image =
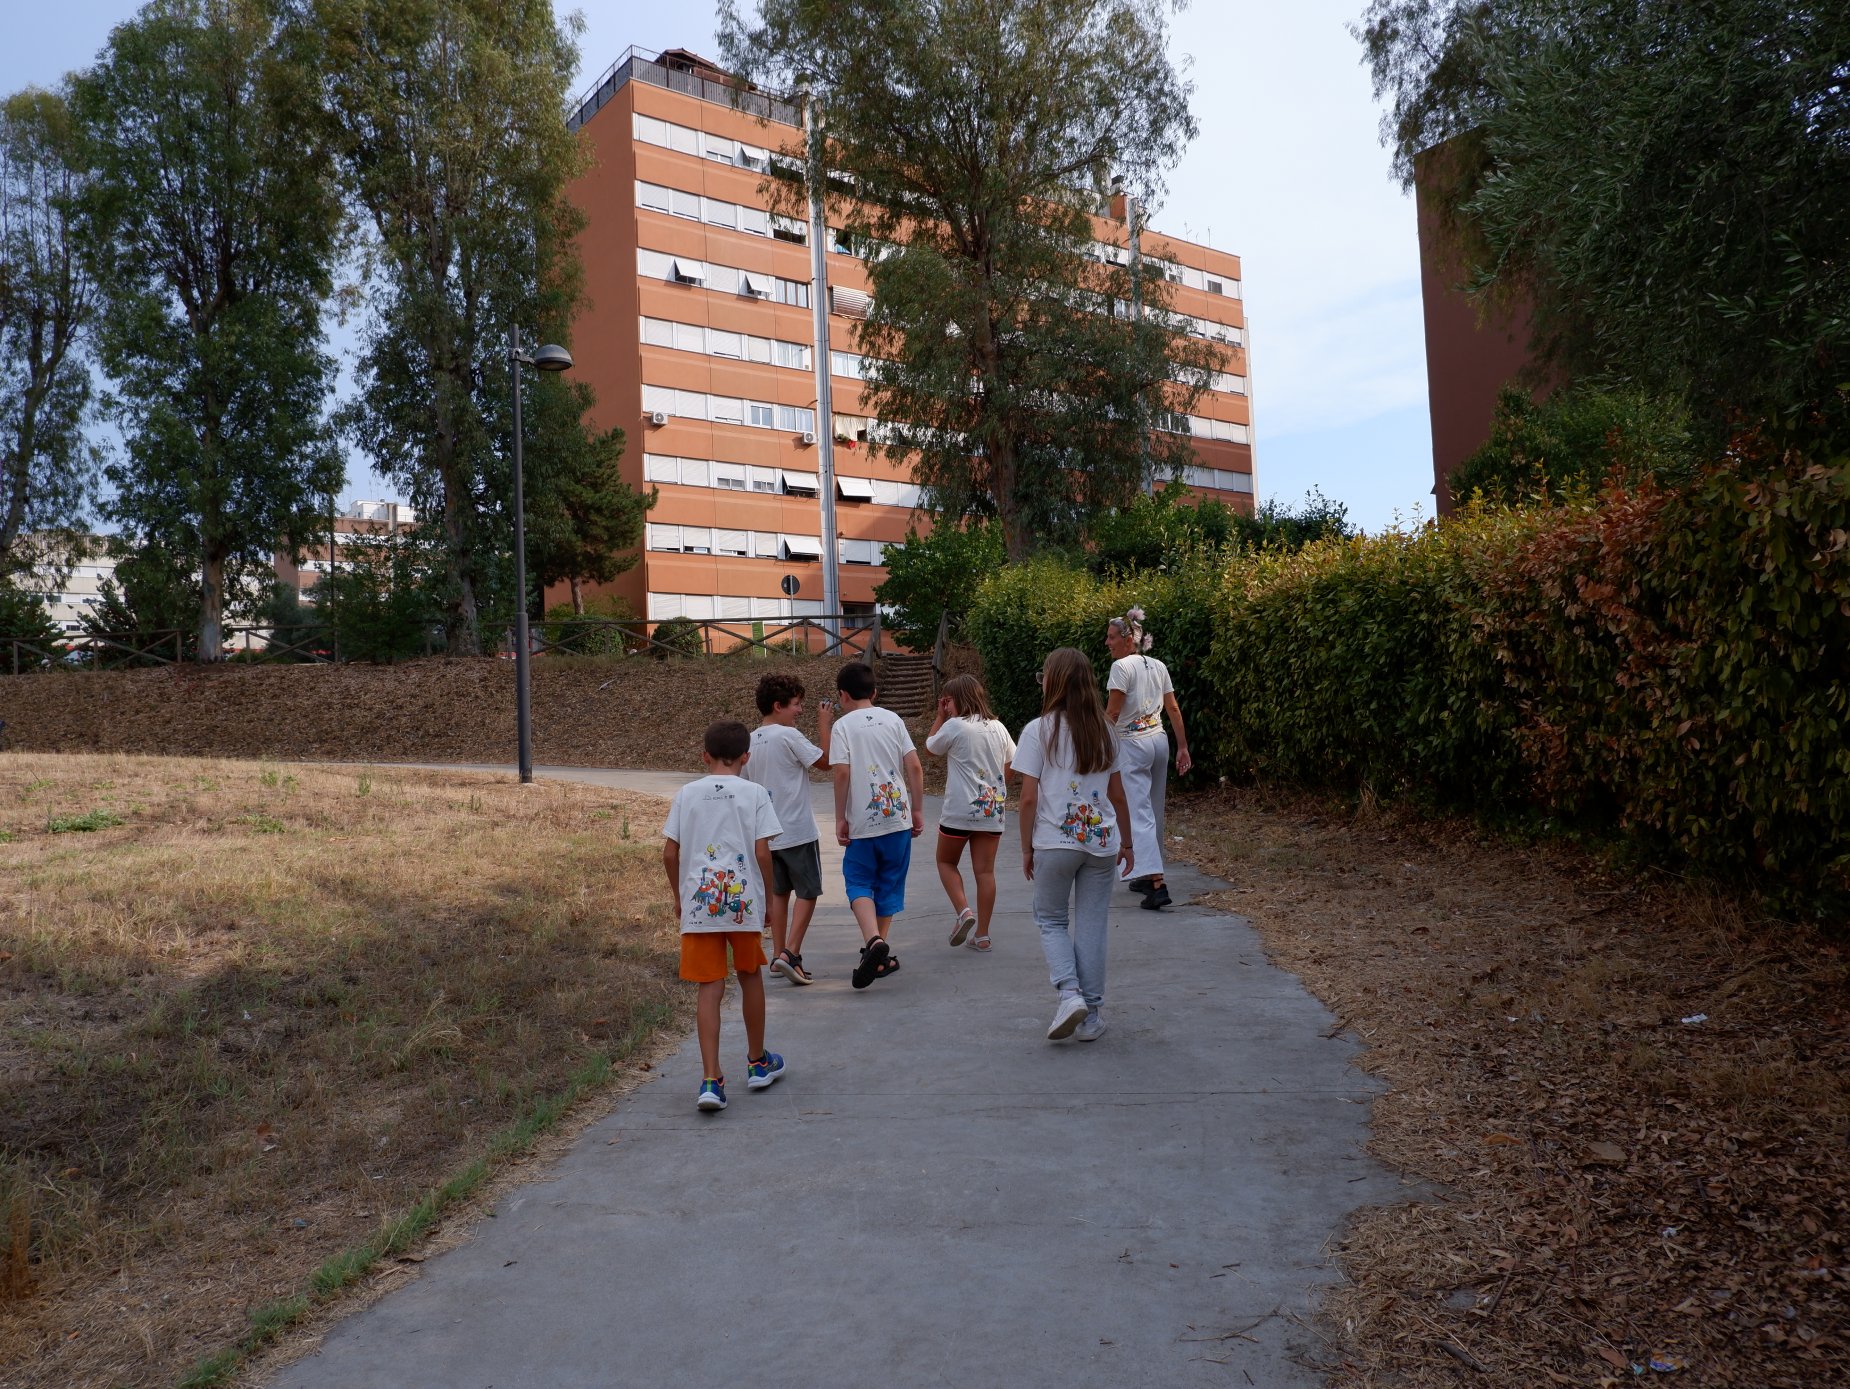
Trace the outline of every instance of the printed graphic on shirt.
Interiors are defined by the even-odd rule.
[[[1005,803],[1005,796],[1001,790],[985,783],[978,783],[978,792],[971,802],[972,813],[987,819],[994,819],[1002,814]]]
[[[1151,710],[1132,719],[1124,728],[1124,733],[1133,735],[1155,731],[1161,727],[1160,710]]]
[[[736,856],[736,868],[716,866],[722,857],[714,845],[709,844],[704,851],[710,865],[702,867],[700,880],[692,897],[698,913],[708,917],[726,917],[743,928],[755,911],[755,901],[746,896],[743,855]]]
[[[882,775],[884,779],[877,782],[869,781],[871,796],[865,808],[883,820],[903,816],[908,812],[899,775],[888,768]]]
[[[1068,798],[1065,813],[1060,826],[1062,832],[1080,846],[1096,843],[1102,848],[1109,848],[1112,830],[1098,807],[1105,802],[1103,794],[1096,788],[1089,792],[1083,791],[1077,780],[1068,782]]]

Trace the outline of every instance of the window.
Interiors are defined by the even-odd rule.
[[[676,322],[671,324],[673,331],[673,346],[678,350],[704,354],[706,350],[705,330],[697,325]]]
[[[763,300],[772,299],[774,277],[758,272],[742,272],[740,278],[740,294]]]
[[[779,278],[777,282],[777,299],[779,303],[800,307],[808,307],[810,303],[809,286],[807,282],[793,281]]]
[[[763,148],[756,147],[740,142],[738,146],[739,164],[743,167],[760,172],[767,172],[769,165],[769,151]]]
[[[790,535],[786,534],[782,538],[786,558],[808,560],[818,560],[822,558],[823,552],[820,539],[816,537]]]
[[[877,564],[880,560],[879,547],[875,541],[843,538],[838,541],[839,557],[843,563],[869,565]]]
[[[667,212],[671,209],[671,193],[668,188],[650,183],[638,181],[637,188],[637,198],[639,206],[652,210]]]
[[[679,551],[681,547],[680,527],[673,525],[651,524],[647,528],[647,543],[650,550]]]
[[[775,428],[774,407],[766,403],[749,402],[747,409],[747,422],[752,426],[764,428]]]
[[[677,283],[699,286],[706,282],[706,266],[701,262],[678,257],[673,260],[671,270],[671,278]]]
[[[644,454],[645,480],[652,482],[678,483],[681,479],[679,460],[673,457],[649,454]]]
[[[779,341],[773,343],[773,353],[775,364],[782,367],[801,369],[809,369],[809,348],[803,344]]]
[[[819,479],[817,474],[786,469],[780,471],[785,492],[789,494],[810,496],[817,495],[819,491]]]
[[[736,229],[738,221],[738,210],[735,204],[712,198],[703,198],[704,221],[714,225]]]
[[[750,532],[742,530],[716,529],[714,533],[714,550],[716,554],[749,557],[751,550]]]
[[[809,432],[814,430],[814,412],[808,409],[779,405],[777,409],[778,415],[778,428],[794,432]]]
[[[802,221],[781,215],[773,214],[771,218],[771,233],[776,239],[799,244],[808,244],[808,225]]]
[[[1206,279],[1206,289],[1209,294],[1220,295],[1224,294],[1224,287],[1221,280],[1213,278]]]
[[[706,487],[710,485],[710,465],[707,461],[683,458],[679,460],[682,485]]]
[[[874,501],[874,487],[870,479],[846,476],[837,474],[836,481],[839,494],[844,500],[857,501]]]
[[[754,336],[746,338],[747,357],[754,362],[768,365],[772,359],[772,347],[771,340]]]
[[[668,122],[637,113],[635,117],[635,138],[663,148],[669,145]]]
[[[781,537],[775,533],[754,532],[751,534],[753,558],[778,559],[782,557]]]
[[[840,351],[831,351],[831,374],[859,380],[866,380],[865,359],[858,354]]]
[[[742,491],[747,490],[747,470],[745,465],[714,462],[711,469],[713,486],[720,489]]]
[[[704,137],[704,153],[707,158],[731,164],[736,162],[738,147],[737,142],[729,138],[708,133]]]
[[[699,221],[701,214],[701,198],[695,194],[676,189],[670,189],[670,211],[673,215]]]
[[[835,314],[849,318],[865,320],[868,316],[871,305],[871,296],[863,292],[841,287],[830,287],[830,311]]]
[[[752,234],[763,236],[770,236],[770,214],[763,210],[741,205],[737,208],[739,229]]]
[[[672,413],[688,418],[699,419],[708,419],[708,398],[705,393],[676,390],[674,394],[675,408]]]
[[[737,398],[711,396],[709,399],[711,412],[710,417],[714,422],[741,424],[745,423],[745,402]],[[715,485],[721,485],[716,481]]]
[[[684,607],[682,596],[677,594],[661,594],[650,592],[647,598],[648,621],[665,621],[684,616]]]
[[[752,491],[762,493],[776,493],[779,489],[779,481],[777,470],[755,466],[748,469],[748,480]]]
[[[668,123],[669,147],[679,152],[698,155],[699,132],[687,127]]]
[[[672,389],[644,384],[642,388],[642,408],[645,413],[675,413],[675,393]]]
[[[668,321],[644,317],[641,321],[641,339],[643,344],[668,347],[673,345],[673,324]]]
[[[717,329],[709,329],[707,333],[708,350],[712,355],[737,359],[743,358],[745,354],[744,335]]]
[[[681,530],[681,548],[684,553],[711,554],[713,540],[712,531],[708,528],[683,526]]]

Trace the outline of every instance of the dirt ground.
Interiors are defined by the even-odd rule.
[[[513,763],[516,753],[514,669],[511,660],[432,660],[393,666],[339,665],[176,666],[124,671],[55,671],[0,679],[0,714],[11,750],[45,752],[100,751],[314,760]],[[838,660],[736,656],[697,661],[639,658],[540,658],[533,665],[532,702],[536,761],[549,764],[699,770],[700,737],[708,724],[719,717],[758,722],[752,695],[759,677],[771,670],[795,673],[814,695],[833,686]],[[804,727],[814,735],[813,712]]]
[[[662,801],[595,788],[389,768],[329,768],[279,762],[0,753],[0,1207],[18,1222],[0,1222],[0,1386],[13,1389],[170,1385],[247,1334],[252,1313],[359,1281],[380,1283],[434,1230],[426,1219],[390,1248],[385,1267],[347,1257],[401,1222],[440,1185],[459,1193],[435,1218],[462,1220],[469,1193],[565,1116],[561,1095],[607,1096],[692,1009],[677,976],[677,935],[660,877]]]
[[[1350,1280],[1326,1305],[1327,1364],[1339,1389],[1664,1383],[1782,1389],[1850,1383],[1850,1002],[1845,942],[1751,918],[1737,906],[1674,884],[1625,881],[1572,848],[1514,846],[1468,825],[1246,790],[1179,796],[1169,814],[1176,851],[1234,884],[1216,903],[1252,919],[1277,962],[1296,973],[1369,1048],[1361,1064],[1392,1087],[1374,1106],[1376,1155],[1434,1185],[1434,1199],[1364,1212],[1337,1251]]]

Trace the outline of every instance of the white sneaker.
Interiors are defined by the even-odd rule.
[[[1080,1022],[1075,1030],[1074,1035],[1077,1040],[1083,1042],[1095,1041],[1107,1029],[1100,1010],[1094,1009],[1088,1012],[1084,1019]]]
[[[1050,1041],[1067,1038],[1087,1015],[1088,1009],[1084,998],[1078,994],[1064,994],[1046,1035]]]

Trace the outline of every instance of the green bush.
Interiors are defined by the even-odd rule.
[[[982,586],[968,618],[968,633],[983,657],[984,680],[998,716],[1015,731],[1040,713],[1040,695],[1034,677],[1048,651],[1064,646],[1078,647],[1093,661],[1102,689],[1111,661],[1104,642],[1108,621],[1134,605],[1145,609],[1145,625],[1154,642],[1151,654],[1164,660],[1171,673],[1198,762],[1203,744],[1218,736],[1213,694],[1204,677],[1205,658],[1211,642],[1211,603],[1218,575],[1211,556],[1186,551],[1176,556],[1166,572],[1103,578],[1072,567],[1057,558],[1041,557],[1000,571]]]
[[[595,656],[621,655],[639,645],[641,629],[634,607],[621,596],[607,594],[594,597],[585,602],[583,614],[575,613],[569,603],[557,605],[547,610],[541,631],[545,642],[560,654]],[[636,624],[623,627],[615,624]]]
[[[1537,500],[1590,497],[1604,485],[1632,486],[1649,479],[1673,483],[1690,480],[1696,470],[1696,451],[1687,409],[1635,389],[1579,385],[1558,392],[1537,405],[1526,392],[1507,387],[1500,393],[1488,441],[1461,463],[1448,481],[1453,497],[1516,504]]]
[[[420,557],[409,543],[396,539],[364,548],[353,547],[342,567],[322,577],[316,588],[317,605],[332,628],[340,660],[388,664],[428,653],[435,632],[443,617]]]
[[[21,669],[37,664],[40,659],[57,660],[62,647],[63,633],[51,619],[43,596],[20,588],[11,581],[0,580],[0,635],[27,644],[20,652]]]
[[[910,529],[902,546],[889,548],[884,554],[889,576],[875,589],[876,602],[892,611],[891,632],[901,643],[915,651],[929,651],[935,644],[942,615],[950,614],[952,634],[961,633],[965,618],[983,582],[1002,568],[1006,556],[1000,523],[972,521],[961,527],[941,522],[925,537]]]
[[[666,659],[671,656],[698,656],[706,653],[706,644],[703,629],[693,620],[683,617],[676,617],[657,624],[653,634],[654,645],[649,647],[650,654],[658,659]]]
[[[1483,512],[1443,527],[1314,544],[1296,553],[1266,555],[1228,565],[1214,603],[1217,617],[1204,680],[1214,693],[1204,702],[1215,711],[1214,771],[1296,784],[1425,796],[1486,809],[1522,801],[1527,778],[1511,736],[1513,714],[1491,652],[1479,633],[1482,576],[1512,554],[1537,517]]]

